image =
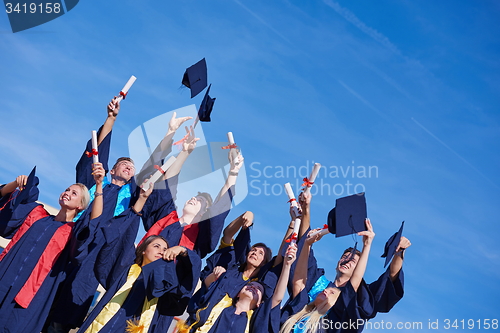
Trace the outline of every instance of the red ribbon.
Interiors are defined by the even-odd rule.
[[[234,143],[226,146],[221,147],[221,149],[234,149],[239,147]]]
[[[89,158],[93,156],[93,155],[97,156],[98,155],[98,151],[97,150],[93,148],[91,152],[86,151],[85,153]]]
[[[165,174],[165,172],[160,166],[156,165],[154,165],[154,168],[161,172],[163,174]]]
[[[324,229],[322,230],[328,229],[328,225],[326,224],[325,223],[322,229]]]
[[[306,176],[304,179],[303,177],[304,184],[303,182],[302,186],[313,187],[311,186],[315,183],[310,181],[309,180]]]
[[[294,201],[296,201],[296,199],[295,198],[292,198],[286,202],[290,203]]]
[[[120,91],[120,95],[124,97],[122,98],[125,99],[127,94],[129,94],[127,93],[129,92],[125,93],[122,91]]]
[[[178,145],[184,143],[187,139],[189,135],[190,134],[186,134],[183,138],[178,141],[172,144],[174,145]]]
[[[298,236],[297,233],[294,233],[290,236],[291,237],[284,242],[290,243],[293,239],[294,240],[296,241]]]
[[[20,189],[17,193],[16,191],[14,196],[14,192],[10,193],[10,197],[6,203],[0,208],[0,212],[1,211],[6,207],[8,203],[17,197],[17,195],[21,193],[21,191]]]

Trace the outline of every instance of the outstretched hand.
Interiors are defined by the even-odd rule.
[[[192,125],[189,127],[185,127],[187,135],[186,139],[184,141],[182,146],[182,150],[187,152],[190,153],[194,150],[196,146],[196,142],[200,140],[200,138],[196,138],[195,135],[193,126]]]
[[[244,158],[243,157],[240,151],[238,154],[231,154],[231,150],[233,149],[230,149],[229,152],[229,161],[231,165],[231,167],[230,172],[234,173],[238,173],[241,168],[243,165]]]
[[[368,230],[359,232],[358,233],[359,236],[363,236],[363,242],[364,246],[371,245],[372,242],[374,237],[375,237],[375,233],[374,233],[372,224],[371,223],[369,218],[366,218],[365,220],[365,224],[367,229]]]
[[[252,226],[253,224],[254,214],[250,211],[246,211],[242,216],[243,222],[241,227],[243,230],[248,228]]]
[[[103,180],[105,175],[105,171],[102,165],[102,163],[98,162],[97,163],[93,163],[92,168],[92,174],[94,178],[94,181],[98,184],[102,183]]]
[[[176,112],[173,112],[173,114],[171,119],[169,122],[169,130],[170,132],[174,132],[178,130],[178,129],[182,124],[188,120],[192,119],[193,118],[189,116],[185,117],[176,118]]]
[[[116,118],[118,114],[120,109],[120,105],[119,101],[116,100],[117,97],[115,95],[114,97],[109,103],[107,107],[108,117]]]
[[[143,184],[141,184],[140,189],[141,187],[140,196],[141,197],[147,199],[151,194],[154,188],[154,183],[150,184],[148,190],[144,190],[144,185],[151,177],[151,176],[144,180]]]
[[[297,252],[297,244],[293,243],[292,243],[288,246],[284,260],[284,264],[287,265],[292,265],[294,261],[295,263]]]
[[[187,253],[187,251],[185,247],[181,246],[176,246],[169,248],[165,251],[163,255],[163,259],[169,261],[175,260],[177,256],[182,255],[186,255]]]
[[[313,234],[316,232],[322,230],[319,228],[315,229],[313,229],[308,232],[307,237],[305,241],[306,244],[310,246],[311,245],[319,240],[324,236],[320,233]]]
[[[401,252],[411,246],[411,242],[406,238],[407,237],[401,236],[401,238],[397,248],[396,247],[396,252]]]
[[[16,187],[19,188],[20,191],[24,190],[25,187],[27,183],[28,176],[24,175],[18,175],[20,176],[16,177],[15,184],[16,182]]]

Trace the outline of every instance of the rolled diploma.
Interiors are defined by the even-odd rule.
[[[97,136],[97,132],[94,130],[92,130],[91,133],[92,151],[93,153],[95,149],[96,153],[98,151]],[[94,154],[92,155],[93,159],[93,163],[98,163],[99,161],[98,155],[94,155]]]
[[[229,144],[231,145],[235,144],[234,137],[232,132],[228,132],[227,135]],[[238,153],[236,149],[235,148],[231,148],[230,151],[232,161],[236,157]]]
[[[150,188],[150,186],[159,180],[163,175],[163,173],[158,170],[151,176],[151,177],[142,184],[142,188],[146,191]],[[171,165],[175,162],[176,158],[172,155],[161,167],[161,168],[165,173]]]
[[[295,199],[295,197],[292,189],[290,183],[286,183],[284,186],[289,199],[291,204],[293,209],[296,216],[299,216],[298,205]],[[301,218],[296,218],[295,220],[294,227],[292,235],[295,234],[298,236],[299,231],[301,222]],[[292,239],[289,245],[297,243],[296,242],[296,240]]]
[[[320,169],[321,165],[320,163],[315,163],[312,170],[309,178],[308,179],[309,182],[314,182]],[[304,193],[308,193],[310,192],[310,188],[311,187],[307,186],[304,191]]]
[[[314,237],[318,234],[325,235],[329,233],[330,233],[327,227],[326,229],[322,229],[314,232],[308,237]]]
[[[121,91],[123,93],[126,95],[131,87],[134,83],[136,81],[136,77],[132,75]],[[120,94],[117,98],[116,100],[119,102],[123,99],[123,96]]]

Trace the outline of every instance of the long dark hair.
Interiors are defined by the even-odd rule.
[[[142,266],[143,258],[143,252],[145,251],[149,244],[153,242],[154,240],[159,239],[164,240],[167,245],[167,249],[169,246],[168,242],[163,236],[157,235],[152,235],[148,237],[136,248],[136,252],[135,264]]]

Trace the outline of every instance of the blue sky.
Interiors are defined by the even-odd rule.
[[[497,241],[499,208],[500,78],[499,48],[500,6],[496,1],[297,1],[186,1],[130,1],[80,2],[72,11],[44,25],[13,35],[6,14],[0,14],[0,111],[2,115],[0,181],[7,182],[36,166],[41,180],[41,200],[57,206],[56,196],[74,180],[74,167],[92,128],[96,130],[106,117],[105,106],[132,74],[137,77],[115,126],[111,159],[128,154],[128,136],[136,127],[166,112],[202,101],[203,93],[191,100],[187,89],[179,89],[184,69],[206,57],[212,97],[217,97],[211,123],[202,124],[206,141],[226,141],[226,133],[231,130],[244,153],[249,195],[229,214],[231,219],[250,209],[256,214],[253,239],[266,242],[276,249],[288,221],[287,196],[280,190],[285,182],[298,182],[291,171],[318,162],[330,170],[373,169],[373,174],[322,174],[316,182],[322,185],[313,199],[312,226],[322,226],[337,197],[354,193],[354,186],[366,190],[368,212],[377,233],[365,279],[374,281],[383,271],[383,243],[405,222],[404,235],[413,241],[405,260],[406,296],[389,314],[378,315],[374,322],[422,322],[425,332],[429,320],[438,321],[442,330],[445,319],[499,319],[495,304],[500,294],[499,246]],[[331,279],[341,250],[352,244],[352,237],[327,237],[315,247],[318,259]]]

